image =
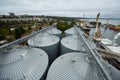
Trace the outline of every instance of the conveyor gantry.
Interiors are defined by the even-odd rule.
[[[109,75],[107,71],[103,65],[105,63],[103,59],[101,57],[96,50],[92,49],[85,38],[83,33],[81,31],[76,25],[75,28],[75,29],[77,32],[78,37],[79,35],[80,41],[81,39],[86,49],[86,52],[91,55],[91,61],[95,64],[93,65],[97,67],[96,68],[99,73],[98,75],[100,76],[101,80],[112,80],[111,76]]]

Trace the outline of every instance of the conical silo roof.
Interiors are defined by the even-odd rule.
[[[84,48],[84,44],[82,43],[77,35],[74,35],[66,37],[61,40],[61,54],[67,53],[73,51],[80,51],[85,52],[87,50]]]
[[[48,46],[53,45],[59,42],[59,38],[57,36],[51,35],[47,33],[41,33],[36,36],[28,40],[28,44],[33,46],[40,47]]]
[[[45,73],[48,66],[48,57],[45,51],[41,50],[42,49],[32,48],[27,48],[23,47],[25,48],[16,48],[4,53],[0,53],[0,80],[38,80],[42,78],[43,78],[44,73]]]
[[[52,28],[46,31],[50,34],[53,34],[59,37],[61,37],[62,31],[59,30],[55,27]]]
[[[76,31],[74,27],[70,27],[72,28],[66,30],[65,32],[65,36],[67,36],[71,35],[76,34]]]
[[[79,53],[77,52],[73,52],[69,54],[65,54],[57,58],[52,64],[48,72],[47,76],[47,80],[99,80],[97,75],[96,74],[94,70],[96,69],[94,68],[93,70],[93,67],[90,62],[87,54]]]

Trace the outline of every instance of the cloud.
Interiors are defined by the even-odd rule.
[[[13,12],[17,14],[33,14],[42,15],[40,14],[44,15],[67,16],[83,16],[83,14],[86,14],[86,17],[93,17],[99,12],[101,12],[103,17],[111,17],[111,15],[114,17],[120,17],[118,14],[120,14],[120,4],[119,6],[120,0],[0,0],[0,14],[8,14],[8,12]]]

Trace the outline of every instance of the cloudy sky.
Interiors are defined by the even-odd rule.
[[[110,18],[120,18],[120,0],[0,0],[0,15],[3,14],[8,14],[9,12],[13,12],[17,15],[25,14],[34,15],[45,15],[60,16],[64,16],[79,17],[83,17],[84,13],[86,17],[95,17],[98,12],[102,13],[101,14],[101,17]]]

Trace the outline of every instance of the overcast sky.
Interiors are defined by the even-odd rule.
[[[17,15],[25,14],[32,15],[30,14],[35,15],[45,15],[60,16],[64,16],[79,17],[83,17],[84,13],[86,17],[95,17],[98,12],[102,13],[101,14],[101,17],[112,18],[120,18],[120,0],[0,0],[0,15],[3,14],[8,14],[9,12],[13,12]]]

